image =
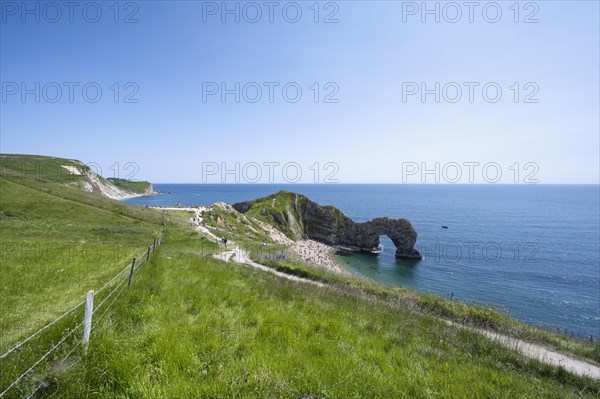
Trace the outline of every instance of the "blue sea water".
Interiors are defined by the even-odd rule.
[[[318,203],[334,205],[356,221],[366,221],[379,216],[409,219],[418,233],[417,247],[425,257],[420,261],[395,260],[395,249],[388,237],[380,237],[385,249],[381,254],[355,254],[338,257],[343,267],[354,273],[369,277],[385,284],[411,288],[468,302],[495,306],[521,320],[552,330],[573,332],[583,338],[593,335],[596,340],[600,334],[600,187],[596,185],[287,185],[155,184],[155,189],[172,194],[130,199],[131,204],[172,205],[179,203],[189,205],[211,204],[218,201],[233,203],[265,196],[282,189],[302,193]]]

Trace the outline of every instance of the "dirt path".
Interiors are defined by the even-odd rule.
[[[516,351],[527,357],[538,360],[543,363],[558,367],[559,365],[569,372],[579,376],[588,377],[596,379],[600,379],[600,367],[587,362],[575,359],[568,356],[548,349],[542,346],[489,331],[459,324],[446,320],[442,320],[448,324],[484,335],[491,340],[499,343],[508,348]],[[235,248],[215,255],[215,258],[223,260],[227,262],[234,262],[255,268],[278,276],[292,281],[301,282],[314,285],[321,287],[326,287],[326,284],[280,272],[252,261],[243,250],[236,246]]]
[[[204,212],[209,212],[212,208],[205,206],[197,206],[195,207],[151,207],[151,208],[163,210],[182,211],[190,211],[195,212],[195,216],[190,219],[190,223],[194,225],[197,231],[206,236],[212,240],[218,240],[217,236],[210,231],[203,222],[202,216]]]
[[[492,340],[500,343],[504,346],[517,351],[530,358],[539,360],[540,362],[558,367],[561,366],[573,374],[596,379],[600,379],[600,367],[594,365],[583,361],[572,358],[560,353],[548,349],[542,346],[533,344],[517,339],[498,334],[490,331],[463,326],[459,325],[459,327],[468,329],[482,334]]]
[[[307,283],[321,287],[325,287],[325,284],[308,279],[284,273],[265,266],[255,262],[250,259],[245,251],[236,246],[234,249],[216,254],[213,256],[216,258],[228,262],[240,263],[267,272],[271,273],[283,278],[293,281]]]

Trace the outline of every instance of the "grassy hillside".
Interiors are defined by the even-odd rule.
[[[464,398],[567,398],[596,397],[598,385],[523,358],[477,334],[451,327],[426,314],[418,315],[393,304],[353,295],[345,290],[319,288],[303,283],[290,282],[266,273],[211,259],[193,250],[202,244],[198,238],[172,228],[152,265],[141,274],[131,290],[127,290],[108,320],[94,337],[88,356],[82,356],[77,364],[54,376],[45,392],[59,398],[99,396],[105,398],[143,397],[152,398],[200,398],[204,397],[273,398]]]
[[[140,254],[161,233],[162,217],[160,213],[146,209],[133,207],[81,190],[76,183],[81,176],[64,169],[62,165],[82,167],[79,162],[56,158],[32,156],[1,156],[0,168],[0,355],[83,300],[86,291],[99,288],[117,273],[130,264],[132,257]],[[21,351],[0,361],[0,388],[11,377],[52,342],[56,342],[65,328],[73,324],[72,316],[46,330],[27,343]]]
[[[149,218],[137,209],[133,212],[122,204],[116,204],[116,209],[101,209],[85,203],[85,196],[56,195],[51,192],[40,191],[45,187],[35,188],[0,179],[0,189],[2,193],[0,209],[0,228],[2,232],[2,254],[0,262],[3,277],[0,286],[0,308],[12,310],[2,314],[3,340],[0,344],[0,352],[4,348],[4,344],[15,340],[69,307],[81,301],[86,290],[96,287],[120,270],[160,233],[160,221]]]
[[[247,217],[259,219],[276,227],[288,237],[293,240],[302,239],[304,234],[304,227],[301,223],[300,211],[302,204],[308,201],[308,198],[302,195],[281,190],[279,192],[266,197],[247,202],[246,204],[249,208],[245,213]]]
[[[128,191],[137,194],[143,194],[147,192],[151,185],[151,183],[146,181],[133,181],[125,179],[115,178],[108,178],[107,180],[109,181],[117,187],[125,191]]]
[[[305,225],[305,215],[307,204],[312,203],[313,206],[321,208],[327,212],[328,216],[335,220],[338,227],[338,231],[343,231],[346,226],[347,217],[338,209],[330,205],[324,207],[312,202],[309,198],[303,195],[282,190],[281,191],[263,198],[257,199],[234,205],[240,210],[249,218],[255,218],[270,224],[282,232],[289,238],[293,240],[303,239],[305,235],[310,234],[311,230],[314,226]]]
[[[228,206],[224,206],[214,205],[210,212],[206,212],[203,216],[205,224],[218,231],[218,235],[226,237],[228,240],[237,242],[237,243],[250,245],[255,244],[257,245],[263,242],[271,243],[273,242],[269,236],[254,219],[241,214],[237,212],[232,208]]]
[[[8,154],[0,154],[0,164],[2,176],[21,183],[30,182],[44,182],[68,184],[77,183],[83,181],[83,174],[70,172],[68,167],[77,168],[86,173],[90,168],[78,161],[74,160],[46,156],[32,155]]]
[[[5,396],[24,397],[39,383],[43,383],[35,397],[72,398],[199,398],[203,397],[346,398],[358,397],[429,398],[488,397],[499,398],[594,398],[600,394],[599,384],[525,358],[473,332],[447,325],[438,319],[439,313],[424,306],[418,311],[396,293],[377,285],[333,276],[300,264],[275,263],[271,266],[331,283],[333,287],[323,288],[300,282],[291,282],[271,274],[213,259],[217,244],[200,236],[185,221],[189,215],[167,214],[168,231],[163,244],[94,330],[87,353],[79,349],[66,361],[61,360],[79,339],[77,335]],[[130,206],[64,185],[64,180],[21,178],[14,168],[2,167],[0,181],[0,222],[2,245],[0,296],[0,353],[82,300],[86,290],[96,289],[123,268],[161,232],[163,214],[155,210]],[[79,312],[36,338],[28,347],[0,361],[0,393],[83,316]],[[233,214],[215,211],[213,222],[246,245],[265,238],[256,224]],[[249,234],[249,226],[258,231]]]
[[[100,175],[100,171],[94,170],[87,165],[77,160],[35,155],[0,154],[0,167],[2,175],[7,179],[24,184],[49,183],[60,184],[70,187],[102,194],[106,196],[114,196],[139,194],[144,194],[151,185],[149,182],[110,178],[106,179]]]

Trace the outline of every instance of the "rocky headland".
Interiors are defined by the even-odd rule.
[[[393,219],[386,217],[379,217],[367,222],[360,223],[354,221],[333,206],[321,206],[304,195],[283,191],[267,197],[234,204],[233,207],[239,212],[271,224],[293,240],[313,240],[334,247],[350,251],[362,251],[367,252],[376,251],[380,245],[379,237],[384,234],[391,239],[396,248],[396,257],[402,259],[420,259],[421,255],[415,248],[417,233],[407,219]]]

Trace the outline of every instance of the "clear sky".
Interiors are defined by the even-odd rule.
[[[467,162],[496,163],[503,173],[501,182],[512,183],[517,169],[520,183],[531,173],[541,183],[599,183],[599,3],[595,1],[555,1],[478,3],[472,10],[462,3],[430,2],[426,6],[440,14],[422,14],[422,2],[363,1],[313,2],[246,2],[154,1],[120,2],[118,9],[112,1],[78,2],[71,10],[60,1],[49,7],[46,2],[12,2],[2,1],[1,42],[1,152],[64,156],[100,165],[105,176],[128,176],[125,164],[132,161],[139,167],[133,177],[158,182],[202,182],[209,167],[260,164],[265,182],[266,162],[297,163],[302,171],[302,183],[314,180],[314,162],[319,162],[319,182],[331,171],[340,183],[418,183],[423,167],[433,169],[436,162],[447,169],[440,181],[452,180],[458,163],[464,176]],[[282,181],[282,165],[274,168],[275,181]],[[221,101],[222,83],[230,93]],[[481,182],[482,170],[475,168],[476,181]],[[293,103],[298,86],[303,95]],[[94,103],[98,86],[103,93]],[[239,13],[224,13],[224,6]],[[422,89],[431,91],[422,99]],[[463,92],[457,101],[457,87]],[[263,95],[257,100],[257,87]]]

